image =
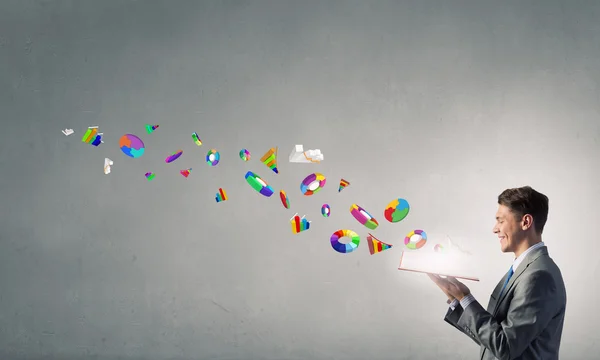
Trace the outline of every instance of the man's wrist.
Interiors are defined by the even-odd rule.
[[[473,295],[469,293],[470,294],[467,294],[459,301],[462,308],[465,309],[473,302],[475,301],[475,299]]]

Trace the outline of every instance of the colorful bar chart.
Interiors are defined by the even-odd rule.
[[[297,213],[290,219],[290,222],[293,234],[297,234],[310,228],[310,224],[311,222],[306,219],[305,216],[299,217]]]
[[[224,201],[226,201],[228,198],[224,189],[220,188],[219,188],[217,193],[215,199],[217,203]]]
[[[87,131],[85,133],[82,138],[82,142],[86,143],[90,143],[92,139],[92,138],[98,131],[98,127],[96,126],[92,127],[88,127]]]
[[[90,126],[85,133],[82,138],[82,142],[90,144],[94,146],[97,146],[103,143],[102,138],[103,133],[98,133],[98,126]]]

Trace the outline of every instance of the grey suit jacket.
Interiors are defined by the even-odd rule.
[[[472,302],[464,311],[459,305],[452,312],[450,308],[444,320],[452,325],[475,341],[481,347],[480,359],[490,360],[494,359],[509,360],[558,360],[560,344],[566,308],[566,290],[560,270],[550,257],[546,246],[542,246],[527,255],[512,276],[500,298],[498,297],[508,274],[500,281],[491,295],[487,310],[476,301]]]

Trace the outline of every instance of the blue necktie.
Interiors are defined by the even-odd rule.
[[[514,273],[512,265],[509,270],[507,278],[503,286],[499,296],[498,298],[500,298],[508,283]]]

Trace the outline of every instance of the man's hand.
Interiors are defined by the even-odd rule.
[[[470,291],[467,286],[452,277],[443,278],[438,275],[428,274],[428,275],[433,282],[437,284],[440,289],[445,293],[449,300],[448,303],[456,299],[460,301],[466,296],[470,294]]]
[[[470,294],[470,289],[464,284],[453,277],[449,277],[448,276],[447,281],[448,279],[453,286],[453,290],[451,292],[455,297],[457,299],[460,301],[466,296]]]
[[[450,304],[455,298],[449,291],[447,288],[448,287],[445,282],[447,282],[447,280],[440,277],[440,276],[428,273],[427,275],[429,276],[432,281],[438,285],[438,286],[445,294],[448,297],[447,304]]]

